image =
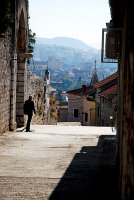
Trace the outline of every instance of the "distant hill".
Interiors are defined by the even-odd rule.
[[[83,50],[68,47],[55,45],[51,44],[40,44],[37,42],[34,54],[34,60],[37,61],[44,61],[48,60],[48,57],[51,57],[59,59],[63,62],[62,63],[69,65],[77,65],[80,63],[89,62],[93,62],[93,64],[95,60],[100,61],[100,51],[93,48],[89,51],[81,51]]]
[[[100,60],[101,55],[101,51],[97,49],[91,47],[79,40],[71,38],[63,37],[57,37],[52,39],[44,38],[36,38],[36,44],[35,48],[34,55],[33,59],[36,61],[47,61],[50,56],[53,59],[51,60],[59,59],[61,63],[62,61],[62,66],[66,69],[70,69],[76,67],[83,68],[86,66],[94,66],[94,62],[96,59],[97,63],[97,68],[100,68],[100,72],[102,69],[102,65],[104,69],[105,67],[105,71],[109,71],[110,68],[114,70],[114,68],[117,68],[116,64],[112,63],[111,65],[110,63],[102,64]],[[57,67],[57,62],[53,62],[53,65],[55,65],[55,70]]]
[[[90,50],[98,51],[95,48],[91,47],[83,42],[77,39],[65,37],[58,37],[50,39],[46,38],[41,38],[37,37],[36,40],[37,44],[43,44],[54,45],[68,47],[76,49],[79,49],[83,51],[92,51]]]

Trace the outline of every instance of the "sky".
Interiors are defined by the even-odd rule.
[[[35,32],[37,37],[51,38],[58,37],[69,37],[81,40],[82,41],[89,45],[99,48],[101,43],[101,39],[102,29],[106,27],[106,22],[109,22],[111,18],[110,15],[110,11],[109,7],[108,0],[29,0],[30,27],[34,33]]]

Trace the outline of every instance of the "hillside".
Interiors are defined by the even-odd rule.
[[[91,47],[79,40],[71,38],[61,37],[59,37],[51,39],[45,38],[36,38],[36,43],[33,60],[38,61],[47,61],[50,56],[53,60],[59,59],[62,64],[63,69],[73,69],[74,67],[85,68],[85,66],[94,66],[94,62],[96,59],[97,63],[97,68],[106,72],[111,73],[113,72],[114,68],[117,68],[117,65],[115,63],[109,64],[111,63],[101,63],[100,59],[101,55],[101,51],[97,49]],[[57,66],[57,62],[53,63],[53,70],[54,68],[56,69],[58,65]]]
[[[53,45],[60,46],[69,47],[74,49],[78,49],[84,51],[94,51],[95,53],[96,49],[92,47],[91,47],[83,42],[77,39],[65,37],[58,37],[50,39],[46,38],[38,38],[37,36],[36,40],[37,44],[44,44]]]
[[[76,65],[83,62],[94,62],[95,58],[98,62],[100,59],[100,51],[95,49],[93,49],[89,51],[88,52],[77,49],[72,48],[63,46],[59,46],[50,44],[38,44],[37,42],[34,54],[34,60],[39,61],[45,61],[49,58],[47,57],[52,57],[60,59],[64,64],[71,65]]]

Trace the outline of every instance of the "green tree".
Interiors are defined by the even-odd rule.
[[[28,53],[33,53],[34,51],[36,40],[35,36],[37,35],[31,31],[33,30],[29,29],[28,38]],[[27,61],[30,63],[30,60]]]
[[[78,80],[70,87],[70,90],[77,89],[82,87],[82,82],[81,75]]]
[[[31,31],[33,30],[29,29],[28,40],[28,52],[30,53],[34,52],[35,42],[36,44],[36,37],[35,39],[36,34]]]
[[[73,80],[69,77],[66,77],[62,79],[63,83],[63,90],[67,91],[67,89],[68,91],[73,84],[74,84]]]
[[[57,88],[57,100],[63,100],[63,96],[60,95],[63,93],[63,89],[61,88]]]
[[[0,36],[4,36],[6,32],[7,32],[9,28],[11,28],[13,23],[14,17],[13,6],[14,8],[13,1],[9,0],[4,0],[0,2]]]

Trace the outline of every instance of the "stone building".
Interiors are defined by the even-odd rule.
[[[31,124],[35,124],[42,125],[45,123],[45,119],[44,104],[45,97],[44,96],[45,93],[44,88],[44,80],[42,78],[38,77],[36,77],[28,76],[27,79],[28,80],[27,83],[27,91],[28,89],[27,96],[28,94],[27,99],[29,95],[32,95],[35,107],[36,113],[36,115],[33,115],[32,119]]]
[[[10,109],[11,105],[10,100],[11,80],[11,70],[10,66],[11,58],[11,41],[10,39],[11,35],[9,35],[9,36],[6,40],[0,39],[0,133],[4,132],[9,130],[10,122]]]
[[[68,121],[71,122],[79,122],[84,126],[94,126],[95,124],[95,101],[93,101],[87,100],[87,92],[92,91],[93,89],[92,85],[96,83],[98,83],[98,76],[96,66],[96,60],[95,62],[95,68],[94,72],[92,76],[91,82],[89,87],[86,87],[86,83],[87,82],[83,81],[82,86],[82,88],[74,90],[69,91],[67,92],[68,98]]]
[[[73,122],[81,122],[82,125],[86,125],[90,126],[94,125],[99,126],[115,126],[117,122],[117,110],[116,112],[117,104],[117,84],[118,72],[116,72],[108,77],[102,80],[103,81],[96,82],[92,85],[86,87],[86,85],[83,85],[82,88],[70,91],[67,92],[68,98],[68,121]],[[94,73],[93,76],[94,78]]]
[[[118,99],[118,143],[117,160],[119,172],[119,199],[124,200],[130,200],[134,199],[134,141],[134,20],[133,1],[119,0],[110,0],[110,6],[112,21],[113,26],[109,29],[112,30],[110,31],[119,29],[121,30],[119,39],[116,41],[120,41],[120,46],[117,50],[116,46],[111,42],[117,40],[110,40],[111,44],[108,49],[112,49],[119,54],[116,54],[118,59],[118,69],[119,73],[118,78],[119,76]],[[116,39],[116,35],[112,38]]]
[[[116,128],[117,122],[117,108],[116,110],[117,106],[117,84],[113,85],[115,86],[110,87],[104,91],[100,92],[99,97],[100,95],[100,110],[99,114],[100,114],[98,119],[99,125],[101,122],[101,126],[109,126],[113,127],[114,125]],[[96,111],[96,120],[97,118],[98,113],[98,109],[96,109],[97,113]]]
[[[12,27],[10,27],[4,36],[0,38],[0,77],[1,81],[0,94],[1,95],[0,100],[0,123],[1,125],[0,132],[4,132],[8,130],[14,130],[18,126],[24,126],[25,118],[23,112],[23,104],[27,97],[27,89],[26,85],[27,81],[27,64],[28,42],[28,0],[15,0],[9,2],[14,5],[12,5],[13,10],[12,11],[14,16],[13,21]]]
[[[43,91],[44,87],[42,81],[38,79],[31,79],[27,66],[27,60],[31,56],[28,52],[28,33],[29,29],[28,22],[29,15],[28,10],[28,0],[8,0],[1,2],[0,23],[0,81],[0,133],[2,133],[10,130],[14,130],[18,127],[25,127],[26,117],[24,114],[23,109],[24,101],[29,97],[29,93],[34,95],[34,100],[38,102],[38,107],[41,107],[41,111],[43,108],[43,101],[44,96]],[[10,18],[5,21],[2,20],[9,16]],[[8,24],[8,20],[9,22],[11,17],[12,18],[11,22]],[[42,119],[43,113],[42,115],[40,111],[40,116]],[[39,120],[35,119],[36,124]],[[7,26],[4,30],[5,24],[9,26]],[[36,94],[39,89],[40,93]],[[31,88],[28,84],[32,84]],[[38,97],[43,94],[43,97]],[[36,88],[39,86],[42,88]]]
[[[86,85],[82,85],[82,88],[74,90],[69,91],[67,92],[68,98],[68,122],[79,122],[84,126],[91,126],[95,125],[95,102],[93,101],[89,101],[88,102],[86,93],[91,89],[92,89],[92,86],[86,87]]]
[[[115,72],[115,73],[107,77],[101,81],[93,85],[93,89],[88,92],[87,95],[94,100],[96,105],[95,108],[95,125],[98,126],[111,126],[116,125],[117,117],[116,106],[117,108],[117,88],[118,76],[118,72]],[[111,118],[113,119],[110,119]]]
[[[63,101],[59,102],[58,107],[57,105],[58,109],[58,122],[68,122],[68,101]]]

